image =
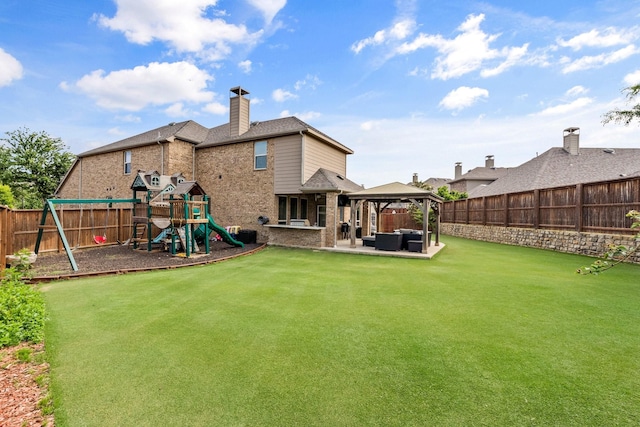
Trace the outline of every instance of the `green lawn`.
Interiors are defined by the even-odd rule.
[[[433,260],[402,259],[276,248],[210,266],[60,282],[46,285],[45,295],[51,320],[46,330],[46,345],[51,367],[57,426],[573,426],[640,425],[640,267],[623,265],[598,276],[579,276],[574,269],[591,263],[589,258],[445,237],[446,248]]]

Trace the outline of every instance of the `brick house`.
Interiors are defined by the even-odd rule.
[[[305,246],[334,246],[339,235],[340,222],[349,217],[348,209],[341,196],[363,188],[346,178],[348,154],[354,154],[351,149],[295,117],[289,117],[260,122],[251,122],[249,92],[240,87],[231,88],[229,123],[209,129],[191,120],[173,123],[79,154],[55,193],[57,198],[131,198],[131,185],[138,171],[156,170],[161,175],[182,174],[186,180],[196,180],[210,197],[210,211],[219,224],[234,225],[257,231],[259,241],[269,241],[270,227],[294,229],[301,226],[318,231]],[[269,218],[269,222],[264,225],[264,218]]]

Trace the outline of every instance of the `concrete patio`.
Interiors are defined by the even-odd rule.
[[[336,247],[327,247],[319,248],[319,250],[334,252],[379,256],[422,259],[430,259],[440,252],[446,245],[441,241],[438,247],[432,242],[428,249],[427,253],[411,252],[406,250],[396,251],[391,251],[377,250],[373,247],[369,246],[363,246],[362,239],[356,239],[356,247],[351,249],[349,238],[344,240],[338,240]]]

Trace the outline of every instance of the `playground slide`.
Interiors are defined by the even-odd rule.
[[[220,226],[216,224],[211,215],[207,215],[209,230],[210,234],[213,230],[214,231],[221,236],[224,242],[233,246],[240,247],[244,247],[244,243],[236,240],[229,234],[225,228]],[[195,236],[200,239],[204,238],[204,224],[203,224],[195,230]]]

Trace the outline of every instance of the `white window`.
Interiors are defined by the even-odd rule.
[[[267,169],[267,141],[254,142],[254,169],[258,170],[262,170]]]
[[[160,177],[155,175],[151,177],[151,185],[155,186],[159,186],[160,184]]]
[[[124,154],[124,174],[126,174],[126,175],[131,173],[131,151],[125,151]]]
[[[317,225],[320,227],[325,227],[326,225],[326,205],[318,205],[317,208]]]

